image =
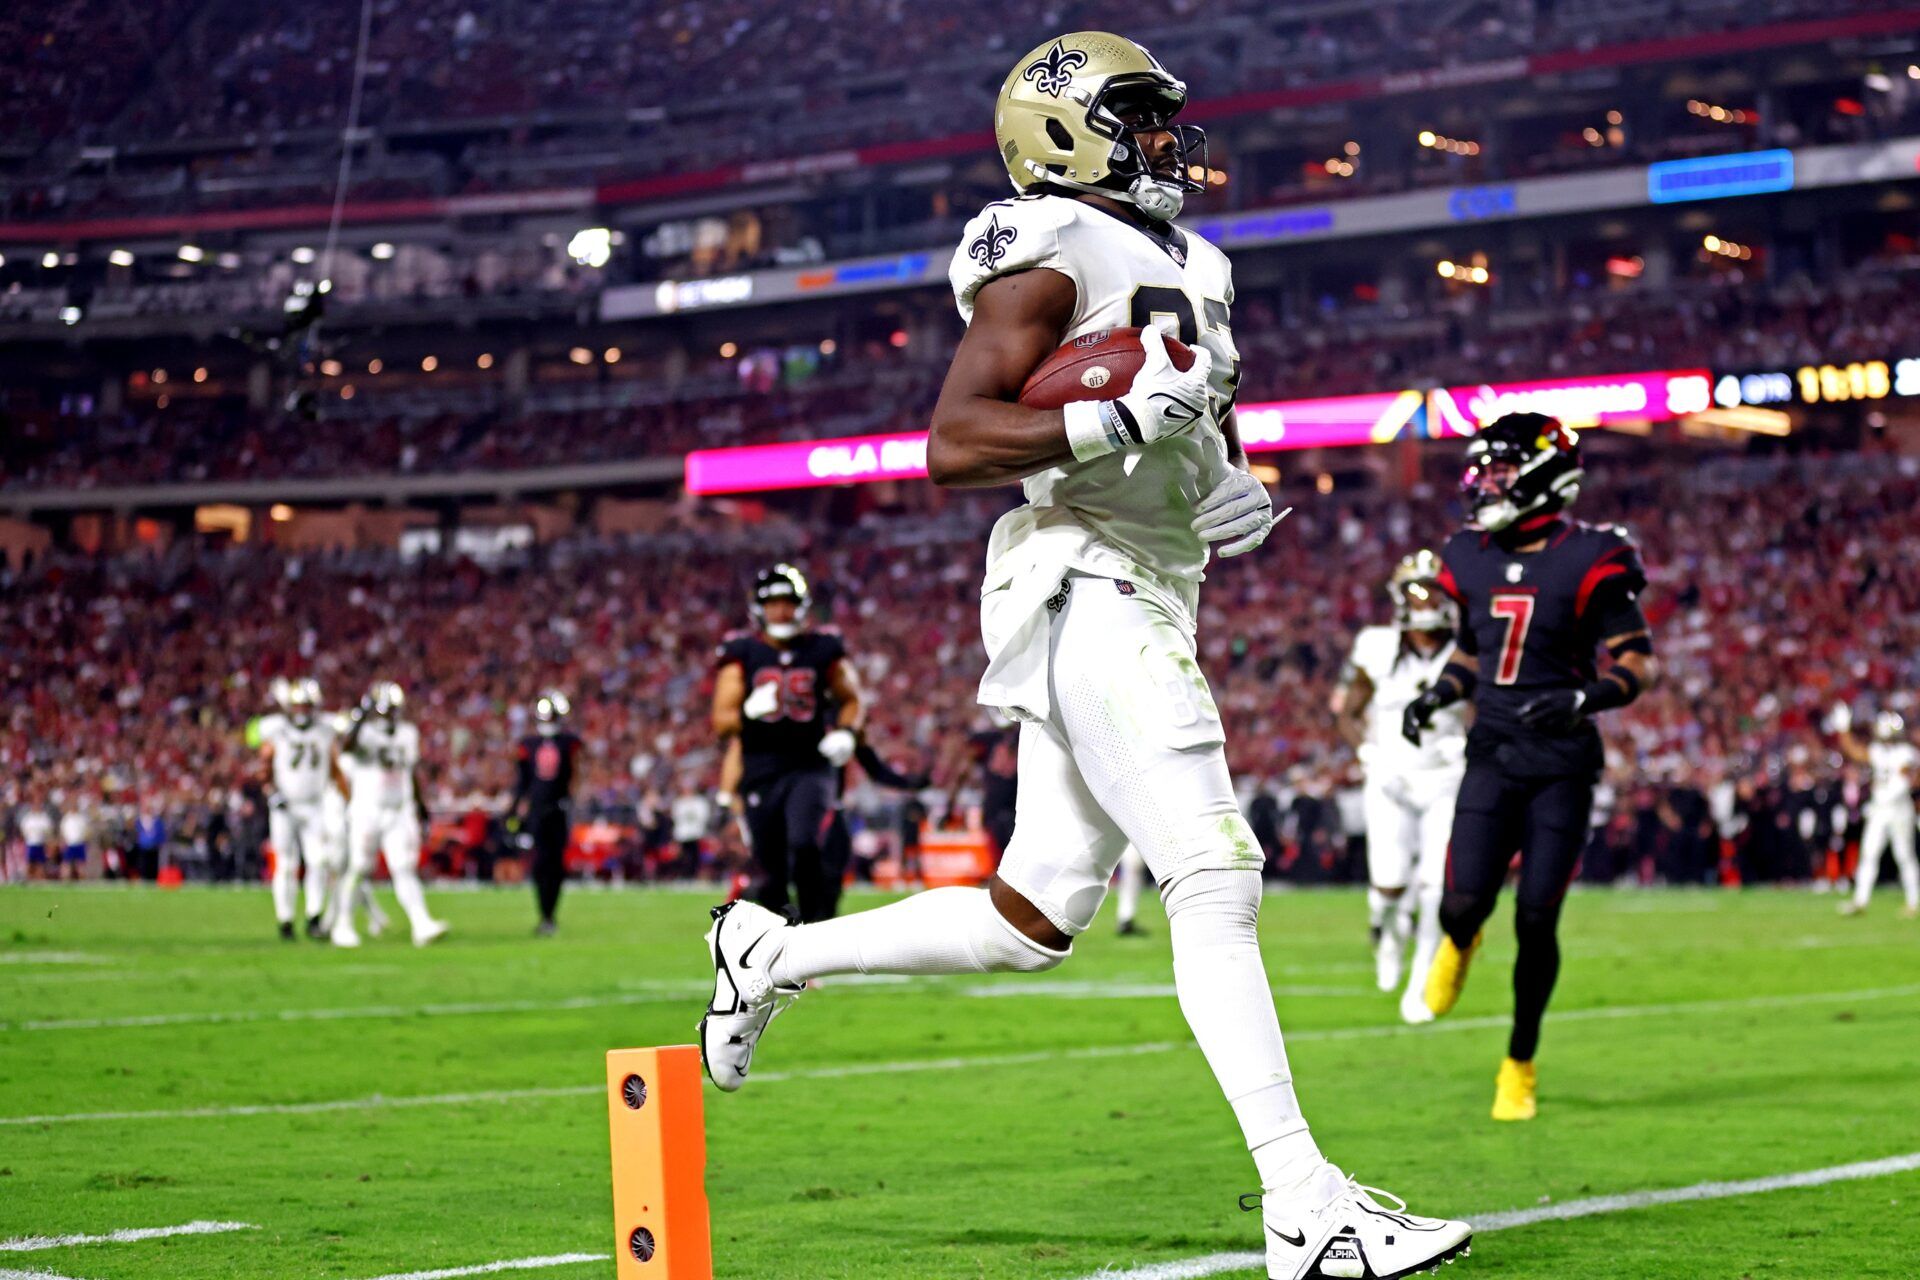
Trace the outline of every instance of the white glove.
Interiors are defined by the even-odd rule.
[[[1258,548],[1278,521],[1290,512],[1291,507],[1275,516],[1270,496],[1264,484],[1247,471],[1231,467],[1226,476],[1197,503],[1191,528],[1205,543],[1226,542],[1217,552],[1224,559]]]
[[[1852,725],[1852,718],[1850,705],[1843,702],[1835,705],[1829,714],[1828,723],[1830,732],[1837,734],[1846,734],[1850,732]]]
[[[748,719],[758,721],[774,715],[778,711],[780,702],[780,686],[778,681],[770,681],[755,686],[742,705],[742,714]]]
[[[843,767],[852,759],[856,748],[856,738],[852,731],[844,728],[837,728],[824,735],[818,746],[819,753],[835,768]]]
[[[1114,401],[1074,401],[1063,408],[1067,438],[1076,459],[1086,461],[1129,447],[1147,444],[1192,430],[1208,416],[1208,380],[1212,357],[1205,348],[1194,348],[1194,363],[1185,373],[1174,368],[1165,346],[1164,334],[1151,325],[1140,332],[1144,361],[1129,390]]]

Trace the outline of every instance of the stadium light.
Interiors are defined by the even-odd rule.
[[[818,345],[819,352],[823,355],[833,355],[837,350],[837,344],[834,339],[828,338],[822,340]]]
[[[737,355],[738,351],[737,344],[731,341],[722,343],[719,349],[719,354],[721,358],[730,359]]]
[[[51,269],[57,267],[60,262],[60,255],[55,251],[49,250],[42,255],[41,266],[46,269]]]
[[[582,229],[573,236],[567,246],[567,252],[576,263],[593,268],[602,268],[610,261],[613,239],[612,232],[606,227]]]
[[[190,263],[198,263],[204,260],[205,256],[204,250],[198,246],[190,243],[181,245],[177,251],[177,255],[180,260]]]
[[[322,361],[320,368],[321,373],[327,377],[339,377],[343,371],[343,364],[335,358]]]
[[[593,353],[585,347],[575,346],[569,351],[569,360],[578,365],[586,365],[591,363],[593,359]]]
[[[491,368],[494,363],[494,358],[492,354],[487,352],[483,352],[476,358],[476,366],[483,371]]]
[[[353,384],[349,383],[343,385],[340,389],[340,398],[344,401],[353,399],[356,393],[356,389]]]
[[[379,242],[371,246],[370,253],[374,259],[384,261],[392,259],[395,255],[395,246],[388,242]]]
[[[607,347],[603,354],[603,358],[607,364],[615,364],[619,362],[622,357],[621,349],[617,347]]]
[[[269,508],[269,518],[275,522],[283,523],[292,520],[294,516],[294,509],[286,503],[275,503]]]
[[[293,249],[290,256],[294,264],[307,265],[313,263],[317,256],[316,251],[308,246],[300,246]]]
[[[1347,141],[1344,146],[1344,154],[1349,157],[1357,157],[1361,152],[1361,145],[1356,141]]]
[[[374,358],[368,362],[367,371],[368,375],[378,375],[384,370],[384,362],[378,358]]]
[[[157,385],[164,385],[168,379],[168,372],[163,368],[157,368],[150,374],[150,380]]]
[[[1432,148],[1436,146],[1438,139],[1436,134],[1431,131],[1426,131],[1422,130],[1417,136],[1417,140],[1422,147]]]
[[[63,323],[69,326],[77,325],[82,318],[83,314],[81,307],[69,305],[60,310],[59,317]]]
[[[209,371],[205,366],[195,368],[193,375],[193,381],[197,384],[204,384],[208,379],[209,375]]]
[[[118,248],[111,251],[108,257],[110,263],[115,266],[124,267],[132,266],[135,261],[135,255],[129,250],[122,248]]]
[[[1441,260],[1436,267],[1437,273],[1444,278],[1453,279],[1457,270],[1456,264],[1449,260]]]
[[[430,354],[424,357],[421,362],[421,368],[423,372],[431,373],[437,370],[439,363],[436,356]]]

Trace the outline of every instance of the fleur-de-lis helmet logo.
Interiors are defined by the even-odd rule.
[[[1070,84],[1073,72],[1085,66],[1088,60],[1086,52],[1078,49],[1068,50],[1057,40],[1044,57],[1026,67],[1022,74],[1023,78],[1034,83],[1039,91],[1057,98]]]
[[[969,245],[969,255],[984,268],[993,268],[1006,254],[1007,248],[1017,236],[1017,229],[1010,227],[1002,227],[997,220],[997,215],[992,215],[988,225]]]

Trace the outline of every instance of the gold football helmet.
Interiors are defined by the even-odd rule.
[[[1013,67],[999,93],[994,117],[998,146],[1015,189],[1023,193],[1047,184],[1102,195],[1134,205],[1149,217],[1166,222],[1179,214],[1186,193],[1205,188],[1206,148],[1204,132],[1197,127],[1170,123],[1186,102],[1186,85],[1169,74],[1147,50],[1122,36],[1084,30],[1062,36],[1033,49]],[[1173,135],[1172,159],[1156,167],[1134,135],[1144,132],[1165,132]]]
[[[1451,629],[1454,623],[1448,600],[1438,584],[1443,565],[1432,550],[1422,549],[1403,558],[1392,572],[1387,590],[1393,602],[1396,625],[1405,630],[1438,631]]]

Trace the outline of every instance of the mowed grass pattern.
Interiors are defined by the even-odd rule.
[[[531,937],[531,900],[516,892],[432,894],[455,933],[425,952],[392,935],[352,953],[276,939],[265,892],[30,887],[0,890],[0,1239],[230,1219],[259,1226],[247,1232],[0,1254],[7,1267],[94,1280],[373,1276],[612,1248],[601,1055],[610,1047],[691,1042],[704,997],[705,898],[685,893],[573,892],[554,940]],[[1261,928],[1301,1095],[1326,1153],[1424,1212],[1467,1216],[1586,1197],[1785,1173],[1920,1151],[1920,924],[1897,920],[1886,895],[1866,919],[1839,920],[1829,899],[1796,892],[1576,893],[1566,910],[1564,975],[1541,1050],[1542,1116],[1529,1126],[1487,1120],[1512,954],[1502,913],[1455,1017],[1428,1029],[1397,1029],[1393,1000],[1374,993],[1358,893],[1269,896]],[[742,1094],[706,1094],[717,1274],[730,1280],[954,1277],[1047,1280],[1259,1246],[1259,1220],[1234,1206],[1255,1181],[1236,1130],[1173,1000],[1165,923],[1149,914],[1146,939],[1117,939],[1105,917],[1065,967],[1040,976],[843,983],[809,994],[775,1025]],[[1454,1277],[1920,1277],[1920,1171],[1811,1189],[1647,1209],[1484,1234]],[[356,1102],[349,1110],[82,1120],[85,1115]],[[490,1090],[523,1095],[413,1107],[378,1102]],[[563,1279],[612,1275],[609,1261],[527,1272]]]

